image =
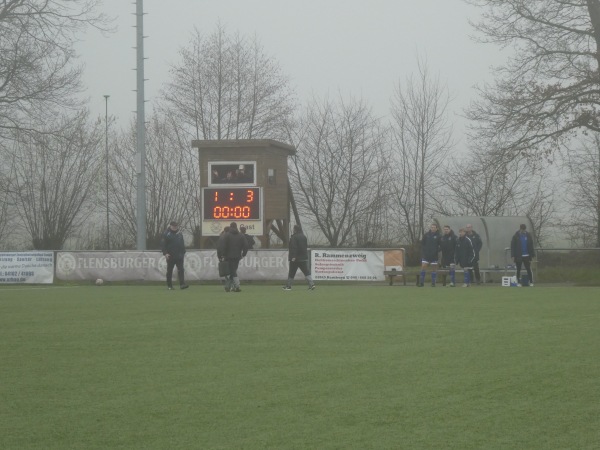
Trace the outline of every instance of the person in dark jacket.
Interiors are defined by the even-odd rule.
[[[240,231],[245,238],[246,238],[248,245],[248,250],[252,250],[253,249],[255,244],[255,240],[253,236],[247,234],[247,230],[245,226],[244,225],[240,225]]]
[[[470,287],[471,283],[471,277],[470,268],[472,270],[476,255],[472,240],[468,237],[466,228],[461,228],[459,231],[459,236],[456,242],[455,255],[455,262],[463,268],[464,272],[464,282],[463,287]]]
[[[217,246],[217,255],[219,262],[225,261],[224,253],[221,253],[221,250],[224,250],[224,246],[223,242],[225,238],[225,235],[229,232],[230,228],[229,226],[225,226],[218,239]],[[231,280],[229,275],[224,275],[226,276],[221,277],[221,281],[226,292],[230,292],[231,286]]]
[[[231,222],[229,232],[225,234],[223,240],[219,239],[217,253],[223,256],[220,256],[229,263],[229,284],[231,292],[241,292],[239,279],[237,272],[240,260],[247,254],[248,248],[247,240],[245,238],[239,231],[236,222]]]
[[[308,266],[308,246],[307,239],[299,225],[294,225],[293,229],[293,233],[290,239],[288,256],[289,266],[288,277],[286,285],[282,288],[285,290],[290,290],[296,273],[299,268],[303,272],[309,286],[308,290],[314,290],[316,287],[313,281],[310,270]]]
[[[513,236],[511,243],[511,256],[516,265],[516,273],[518,286],[521,286],[521,281],[520,274],[522,265],[524,265],[527,272],[529,286],[533,288],[533,279],[531,267],[531,263],[532,259],[535,255],[533,238],[531,234],[527,232],[525,224],[521,224],[519,229]]]
[[[475,253],[475,259],[470,270],[471,281],[473,278],[473,274],[475,280],[478,285],[481,284],[480,268],[479,267],[480,252],[483,246],[482,240],[480,236],[477,232],[473,230],[472,224],[466,224],[466,236],[470,239],[473,244],[474,249]]]
[[[457,237],[449,225],[443,225],[443,233],[440,242],[440,246],[442,257],[441,267],[449,270],[450,280],[450,286],[455,287],[455,250]]]
[[[166,280],[169,291],[173,289],[172,280],[173,271],[175,266],[177,267],[177,272],[181,290],[190,287],[185,283],[184,266],[184,259],[186,251],[183,236],[176,221],[172,221],[169,226],[162,235],[161,244],[162,253],[165,257],[167,262]]]
[[[421,242],[421,251],[422,263],[419,287],[423,287],[427,268],[431,264],[431,286],[435,288],[436,279],[441,236],[436,223],[430,224],[430,230],[426,233],[424,235]]]

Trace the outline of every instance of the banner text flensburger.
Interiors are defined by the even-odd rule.
[[[54,256],[52,251],[34,251],[30,252],[0,252],[0,284],[52,284],[54,275]]]
[[[164,281],[166,274],[166,259],[160,252],[156,251],[139,252],[130,251],[126,252],[57,252],[56,277],[62,280],[93,280],[99,278],[109,281]],[[285,280],[287,276],[287,250],[251,250],[240,262],[238,273],[239,277],[244,280]],[[187,251],[184,261],[185,279],[191,281],[218,280],[218,262],[216,250]],[[176,277],[177,268],[173,275]]]

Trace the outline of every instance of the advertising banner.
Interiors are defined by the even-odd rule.
[[[142,252],[129,251],[125,252],[57,252],[56,277],[61,280],[93,280],[100,278],[106,281],[165,281],[166,273],[166,258],[159,251],[150,251]],[[241,280],[273,280],[278,279],[285,280],[287,276],[287,250],[250,250],[246,256],[240,262],[238,274]],[[185,277],[186,281],[218,280],[218,262],[216,250],[187,251],[184,261]],[[175,280],[177,268],[174,272]]]
[[[10,252],[0,253],[0,284],[52,284],[54,275],[54,257],[52,251],[33,251],[31,252]]]
[[[404,249],[382,250],[359,250],[323,249],[313,249],[311,253],[311,264],[314,280],[375,281],[385,281],[384,271],[393,269],[402,270],[404,263]]]

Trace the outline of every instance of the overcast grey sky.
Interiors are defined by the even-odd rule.
[[[476,18],[479,11],[460,0],[219,0],[144,0],[145,57],[147,114],[152,113],[152,103],[169,77],[169,67],[177,61],[179,48],[187,45],[194,28],[211,34],[219,21],[231,32],[257,36],[267,53],[279,62],[284,73],[288,75],[300,101],[304,101],[313,94],[320,96],[340,93],[366,98],[378,115],[386,115],[395,86],[416,70],[416,55],[425,57],[432,72],[438,74],[454,98],[451,108],[451,120],[455,121],[455,137],[462,142],[465,122],[456,117],[474,96],[473,86],[491,78],[490,67],[501,62],[499,50],[493,46],[474,43],[469,37],[474,33],[467,20]],[[78,46],[85,69],[85,79],[92,114],[104,116],[105,101],[103,95],[109,94],[108,110],[122,126],[135,118],[134,111],[136,107],[135,82],[135,0],[104,0],[104,12],[116,18],[117,32],[106,36],[90,30]]]

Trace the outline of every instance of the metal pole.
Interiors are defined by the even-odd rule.
[[[104,95],[105,101],[105,164],[106,186],[106,246],[107,250],[110,250],[110,242],[109,207],[109,159],[108,136],[108,101],[109,95]]]
[[[137,140],[136,145],[137,149],[136,158],[137,188],[137,250],[146,250],[146,200],[145,163],[146,159],[145,144],[145,113],[144,104],[145,100],[144,93],[144,55],[143,42],[144,38],[143,33],[143,0],[136,0],[136,30],[137,78]]]

